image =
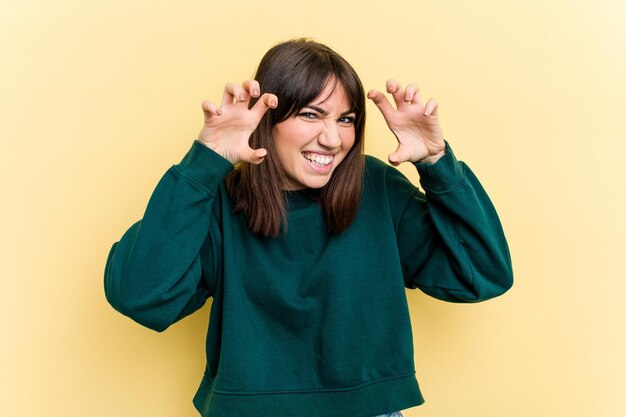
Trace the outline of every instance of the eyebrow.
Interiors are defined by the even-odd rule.
[[[314,110],[318,112],[323,115],[327,115],[329,113],[328,112],[321,108],[317,106],[311,104],[303,106],[306,108],[309,108]],[[344,116],[351,113],[356,113],[355,110],[350,109],[340,114],[340,116]]]

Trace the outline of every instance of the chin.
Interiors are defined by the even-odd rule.
[[[320,189],[327,185],[329,181],[327,180],[323,181],[310,181],[301,185],[303,185],[303,188],[314,189]]]
[[[302,178],[297,181],[292,181],[289,190],[308,189],[318,189],[322,188],[327,185],[331,177],[330,175],[326,177],[310,178]]]

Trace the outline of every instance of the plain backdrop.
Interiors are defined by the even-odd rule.
[[[498,209],[512,250],[516,283],[502,298],[476,305],[453,305],[434,300],[416,291],[407,291],[414,330],[416,368],[427,403],[404,412],[406,417],[623,417],[626,413],[625,249],[626,55],[626,3],[620,0],[582,1],[551,0],[404,1],[388,2],[339,1],[289,2],[118,0],[0,0],[0,237],[0,338],[0,415],[15,417],[197,416],[191,402],[204,368],[204,342],[210,305],[159,335],[116,313],[105,301],[102,280],[108,250],[132,223],[141,218],[151,192],[164,172],[183,157],[202,125],[201,100],[220,100],[224,83],[251,77],[262,54],[277,42],[304,35],[328,44],[353,64],[367,89],[383,89],[388,78],[420,84],[424,97],[437,97],[444,134],[460,159],[466,161],[478,175]],[[396,143],[377,110],[369,103],[366,152],[385,159]],[[418,182],[410,165],[401,169]]]

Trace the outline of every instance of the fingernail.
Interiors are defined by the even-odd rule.
[[[239,101],[244,101],[244,97],[243,95],[239,95],[238,98]]]
[[[252,94],[256,96],[260,94],[259,90],[257,89],[253,89]]]
[[[276,107],[276,102],[272,100],[272,102],[271,100],[269,104],[272,108]]]

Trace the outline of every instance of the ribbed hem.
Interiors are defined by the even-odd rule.
[[[214,151],[201,143],[195,139],[191,148],[181,161],[175,167],[181,174],[206,188],[213,194],[217,188],[218,184],[235,168],[230,162]]]
[[[193,401],[194,405],[203,417],[264,417],[287,416],[310,417],[371,417],[421,405],[424,401],[414,374],[381,380],[349,389],[306,392],[289,392],[250,394],[215,392],[212,388],[213,383],[208,377],[204,378]]]
[[[446,147],[444,155],[434,163],[413,163],[418,171],[420,178],[420,183],[426,191],[437,192],[444,192],[455,188],[465,179],[464,164],[457,160],[447,141],[445,143]]]

